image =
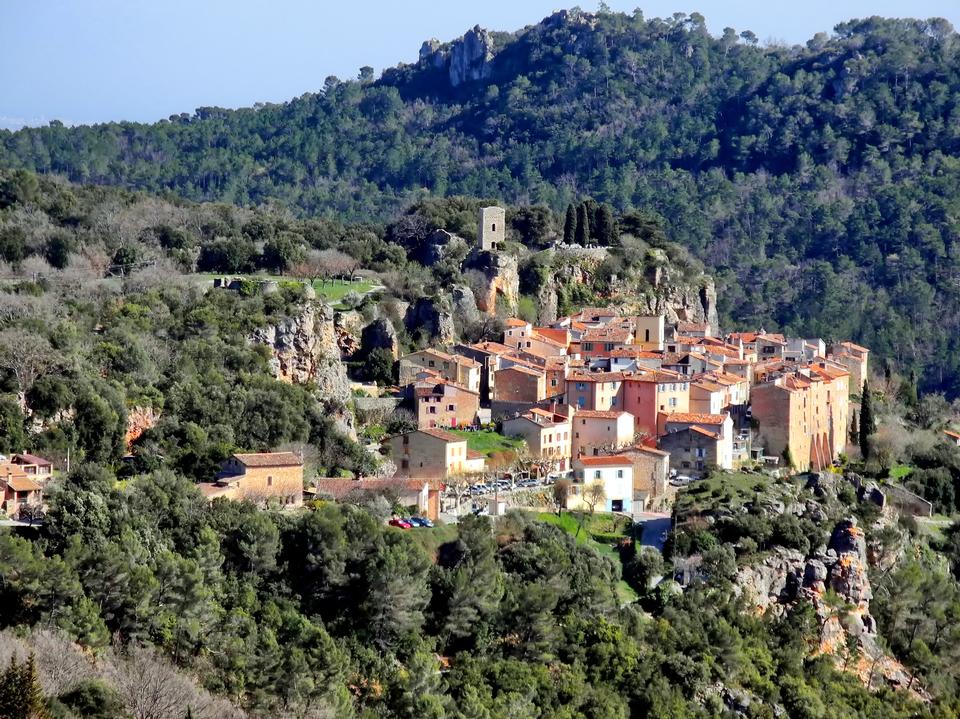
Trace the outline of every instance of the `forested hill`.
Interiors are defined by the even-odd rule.
[[[64,174],[76,181],[115,184],[246,204],[278,199],[307,213],[382,220],[424,194],[486,196],[517,204],[546,204],[557,210],[584,196],[661,215],[672,239],[696,252],[718,276],[723,313],[727,322],[835,337],[851,336],[903,365],[926,370],[922,385],[960,394],[960,248],[960,43],[948,22],[874,19],[848,22],[800,47],[761,47],[750,32],[710,36],[700,15],[648,20],[637,14],[562,12],[512,35],[475,30],[451,44],[426,43],[418,62],[389,70],[377,81],[365,70],[358,81],[327,80],[322,91],[282,104],[233,111],[208,107],[152,125],[118,123],[72,128],[56,126],[0,134],[0,165]]]

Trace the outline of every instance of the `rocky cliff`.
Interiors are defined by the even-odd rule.
[[[517,258],[504,252],[475,250],[465,261],[463,270],[470,271],[474,279],[473,292],[477,309],[488,314],[511,314],[516,310],[520,284]]]
[[[351,396],[350,385],[345,366],[341,360],[341,355],[332,307],[320,301],[313,300],[307,302],[300,313],[277,324],[258,329],[252,334],[251,341],[268,347],[272,352],[271,367],[275,377],[283,381],[312,385],[316,390],[316,396],[327,408],[346,432],[354,437],[353,418],[347,409]]]
[[[492,73],[491,63],[494,57],[493,41],[490,32],[476,25],[460,38],[449,44],[443,44],[434,38],[424,42],[420,50],[420,65],[437,69],[447,68],[451,86],[457,87],[464,83],[489,78]]]

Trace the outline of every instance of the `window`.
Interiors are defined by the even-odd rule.
[[[409,467],[409,460],[407,459],[402,459],[401,462],[401,468],[404,469],[408,469]]]
[[[611,400],[611,405],[612,407],[616,407],[617,405],[617,399],[616,397],[612,397]]]
[[[624,475],[622,469],[618,469],[617,472],[617,477],[618,479],[622,479]]]
[[[701,447],[696,448],[696,457],[701,458],[705,457],[705,449]]]
[[[531,347],[531,342],[529,341],[526,342],[526,347],[529,348]]]
[[[558,384],[558,382],[556,378],[552,378],[554,379],[551,379],[551,386],[556,387]]]
[[[594,479],[598,479],[597,480],[601,479],[601,471],[599,470],[595,470],[594,473]]]
[[[578,382],[576,386],[577,390],[581,390],[581,391],[586,389],[586,385],[582,382]]]
[[[496,232],[496,223],[492,223],[491,227],[491,231],[494,232]]]
[[[645,331],[645,342],[649,342],[650,340],[650,331],[651,330],[647,329]]]
[[[581,397],[578,398],[578,402],[577,403],[579,408],[584,408],[585,404],[585,398],[581,396]]]
[[[678,402],[677,398],[673,397],[672,397],[668,399],[668,404],[671,408],[675,408],[677,406]]]
[[[454,404],[450,404],[451,405],[448,405],[447,409],[452,412],[455,411],[456,407]]]
[[[267,486],[270,487],[273,485],[273,478],[272,476],[268,476],[267,479]]]
[[[429,413],[432,414],[436,414],[436,408],[435,406],[431,406],[430,408],[429,406]]]

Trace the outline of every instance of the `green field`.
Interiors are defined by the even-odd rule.
[[[495,452],[510,451],[515,451],[524,444],[522,438],[508,438],[491,430],[475,431],[451,430],[452,433],[467,439],[468,448],[488,456]]]
[[[890,468],[889,477],[892,480],[901,480],[912,472],[914,468],[910,465],[898,464]]]
[[[359,279],[355,281],[337,280],[316,280],[311,283],[318,297],[334,305],[339,309],[346,309],[339,304],[348,292],[354,292],[364,295],[379,286],[376,282],[366,279]],[[296,281],[300,281],[293,277],[263,274],[201,273],[195,276],[205,281],[211,281],[217,277],[226,277],[243,279],[248,278],[253,280]]]

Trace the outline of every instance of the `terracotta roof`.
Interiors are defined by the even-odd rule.
[[[663,359],[663,353],[641,349],[638,345],[638,347],[628,347],[616,348],[610,352],[610,357],[642,358],[651,359]]]
[[[708,323],[684,322],[679,322],[677,326],[678,331],[704,331],[710,328]]]
[[[27,453],[21,453],[19,454],[14,454],[11,461],[15,464],[25,464],[41,466],[53,466],[51,461],[41,457]]]
[[[715,440],[719,440],[721,438],[719,434],[708,431],[698,426],[693,426],[688,428],[690,432],[695,432],[697,433]]]
[[[650,383],[681,383],[690,381],[688,377],[679,373],[667,370],[654,370],[626,377],[630,381],[636,381]]]
[[[585,466],[613,466],[632,465],[632,461],[629,457],[622,455],[608,455],[604,456],[587,456],[581,457],[576,460]]]
[[[422,428],[405,434],[414,434],[419,432],[446,442],[465,442],[466,439],[446,431],[435,428]]]
[[[849,341],[839,343],[841,344],[839,345],[859,352],[868,352],[871,351],[867,348],[853,343]]]
[[[485,459],[485,455],[477,451],[468,449],[466,453],[466,458],[470,460]]]
[[[568,381],[581,382],[599,382],[622,381],[625,377],[624,372],[595,372],[591,373],[581,372],[574,372],[568,377]]]
[[[0,477],[13,490],[19,492],[26,492],[37,491],[41,489],[40,485],[35,482],[31,479],[25,476],[11,475],[8,477]]]
[[[703,379],[691,382],[690,389],[696,388],[705,390],[711,392],[716,392],[723,391],[726,386]]]
[[[561,348],[565,348],[568,343],[555,338],[543,333],[538,329],[534,329],[531,336],[535,340],[542,342]]]
[[[355,492],[380,492],[392,490],[403,490],[421,492],[425,485],[430,484],[426,480],[416,479],[410,479],[402,477],[394,477],[378,479],[349,479],[333,478],[317,480],[314,485],[317,493],[330,495],[336,500],[346,497]]]
[[[944,434],[948,436],[957,440],[960,440],[960,433],[949,430],[944,430]]]
[[[527,321],[512,317],[505,320],[505,326],[510,327],[525,327],[531,324]]]
[[[302,466],[303,462],[299,456],[291,452],[272,452],[268,453],[255,453],[237,454],[231,455],[245,466],[250,467]]]
[[[707,425],[722,425],[726,420],[728,415],[701,414],[695,413],[664,413],[666,423],[702,424]]]
[[[625,414],[630,414],[625,411],[619,411],[581,410],[577,410],[574,415],[574,418],[583,418],[612,419],[616,419]]]
[[[499,342],[487,341],[485,342],[480,342],[469,345],[468,346],[472,349],[494,355],[508,353],[515,349]]]
[[[551,339],[561,345],[566,346],[569,341],[568,330],[549,327],[537,327],[535,329],[536,333],[542,337]]]
[[[406,359],[410,357],[423,354],[432,355],[446,361],[466,366],[474,367],[479,367],[480,363],[470,358],[459,355],[454,355],[432,348],[426,348],[426,349],[411,353],[400,359]]]
[[[583,333],[581,338],[581,342],[615,342],[624,343],[628,341],[632,333],[629,329],[617,327],[604,327],[600,328],[590,329]]]
[[[662,450],[650,447],[643,445],[639,445],[632,448],[637,451],[643,452],[659,456],[669,456],[670,453]]]
[[[516,371],[525,374],[538,377],[543,376],[544,373],[542,369],[529,366],[525,364],[514,364],[497,370],[497,374],[509,371]]]

